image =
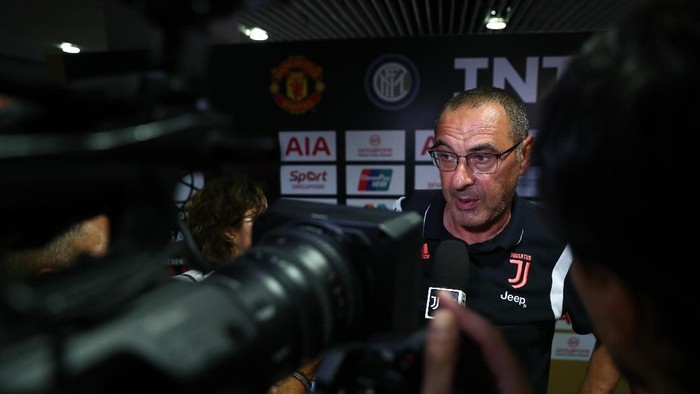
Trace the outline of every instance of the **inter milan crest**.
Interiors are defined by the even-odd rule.
[[[395,110],[404,108],[413,101],[417,94],[419,89],[419,74],[415,65],[407,58],[403,56],[395,54],[391,54],[382,56],[374,61],[368,68],[365,79],[365,88],[368,96],[375,105],[386,110]]]

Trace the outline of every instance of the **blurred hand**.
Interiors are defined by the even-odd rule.
[[[496,385],[496,392],[500,394],[529,394],[533,392],[514,356],[499,331],[485,319],[475,312],[456,303],[449,294],[444,293],[440,295],[440,308],[436,313],[435,318],[429,322],[426,337],[424,356],[423,383],[420,391],[424,394],[454,394],[454,376],[462,372],[454,370],[458,360],[460,344],[460,330],[473,340],[481,349],[485,362],[495,377]]]
[[[308,392],[302,383],[295,377],[290,376],[277,382],[270,387],[266,393],[267,394],[303,394]],[[309,381],[313,380],[318,369],[321,358],[317,357],[297,370],[306,377]]]

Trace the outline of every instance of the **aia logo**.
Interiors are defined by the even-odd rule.
[[[279,134],[281,160],[285,162],[298,161],[336,161],[336,139],[335,132],[331,131],[315,131],[311,132],[301,131],[281,131]]]
[[[276,104],[285,111],[295,114],[302,114],[314,108],[319,102],[321,98],[321,94],[325,89],[325,84],[323,81],[323,69],[302,56],[290,56],[275,68],[271,71],[271,83],[269,89]]]
[[[422,148],[421,148],[419,153],[418,156],[422,158],[429,158],[429,154],[428,151],[433,147],[435,143],[435,139],[433,135],[432,134],[428,136],[427,136],[422,144]]]
[[[521,288],[527,284],[531,262],[532,256],[525,254],[512,252],[511,254],[510,263],[516,265],[516,270],[514,278],[509,278],[508,281],[514,289]]]
[[[297,138],[292,136],[289,140],[284,152],[284,156],[289,156],[295,154],[299,156],[316,156],[321,155],[330,156],[331,154],[328,143],[323,137],[313,139],[309,137]]]

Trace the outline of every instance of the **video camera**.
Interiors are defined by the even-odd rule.
[[[368,352],[381,341],[403,339],[418,328],[420,316],[411,295],[417,294],[421,281],[418,257],[420,216],[412,214],[289,200],[277,200],[256,225],[258,240],[252,248],[199,284],[173,281],[160,285],[117,307],[117,311],[100,320],[84,318],[51,327],[0,349],[0,392],[26,393],[85,392],[117,393],[137,388],[180,393],[225,392],[258,393],[306,362],[339,344],[367,341]]]
[[[229,118],[194,108],[198,94],[181,87],[197,87],[200,75],[178,61],[201,57],[184,55],[172,36],[166,38],[165,52],[158,67],[174,75],[162,85],[158,72],[115,79],[109,85],[134,88],[113,97],[94,95],[106,90],[94,85],[87,90],[21,86],[0,80],[0,92],[13,98],[0,114],[0,217],[0,257],[7,250],[37,246],[75,222],[106,210],[114,222],[110,255],[98,261],[87,261],[37,281],[3,280],[0,287],[0,393],[119,393],[136,390],[176,393],[260,393],[304,363],[328,351],[344,369],[341,377],[331,364],[319,371],[319,383],[354,381],[354,374],[361,371],[362,385],[382,390],[384,376],[391,387],[398,387],[396,374],[418,380],[422,339],[413,335],[421,323],[415,295],[420,293],[419,234],[421,218],[416,214],[279,199],[257,222],[254,247],[198,284],[169,280],[163,262],[182,251],[167,238],[178,219],[171,198],[174,185],[184,172],[220,166],[222,158],[235,158],[238,167],[256,167],[261,162],[270,163],[278,147],[267,138],[233,134]],[[142,6],[168,33],[191,23],[199,36],[208,19],[236,8],[239,2],[218,1],[210,13],[195,19],[171,18],[171,1],[129,1]],[[341,355],[353,355],[352,360],[380,359],[370,372]],[[190,13],[187,7],[177,9],[178,15]]]

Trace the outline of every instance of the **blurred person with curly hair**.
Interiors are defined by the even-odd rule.
[[[185,223],[204,261],[198,263],[196,259],[187,265],[190,269],[173,278],[195,282],[202,281],[212,272],[229,262],[252,246],[254,220],[268,209],[268,202],[262,186],[249,180],[246,176],[239,174],[227,174],[205,179],[204,185],[185,206]],[[267,392],[281,394],[294,394],[307,392],[311,390],[312,381],[318,365],[318,360],[314,360],[295,371],[288,377],[272,385]]]
[[[245,175],[235,174],[225,174],[206,179],[204,186],[185,205],[185,222],[196,245],[205,261],[206,265],[193,260],[187,267],[206,273],[218,268],[233,259],[252,245],[252,232],[254,219],[267,210],[268,204],[262,185],[251,182]]]

